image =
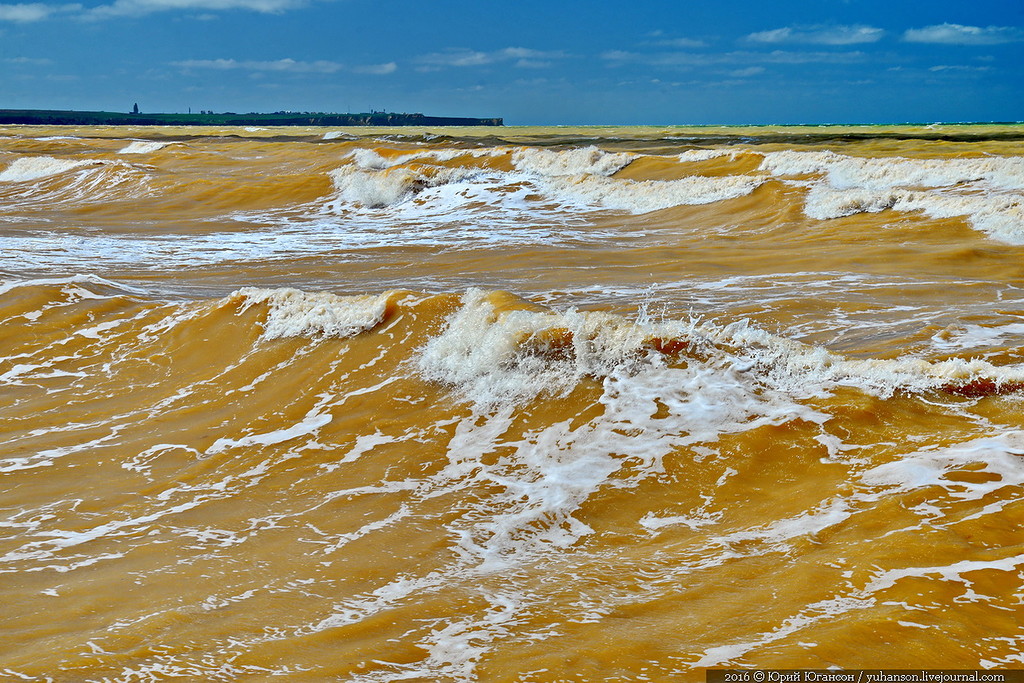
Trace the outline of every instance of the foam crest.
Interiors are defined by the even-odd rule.
[[[652,333],[671,331],[665,327],[635,324],[614,316],[579,312],[558,313],[516,301],[506,294],[471,291],[465,295],[463,308],[451,316],[446,330],[422,348],[418,366],[430,378],[451,384],[476,405],[477,414],[460,422],[449,446],[449,463],[437,477],[447,482],[475,481],[499,491],[454,525],[460,548],[480,571],[498,571],[533,555],[571,546],[594,531],[574,514],[594,493],[613,482],[617,488],[636,486],[663,471],[662,459],[682,448],[716,442],[722,435],[795,420],[822,422],[827,418],[784,395],[753,382],[723,354],[703,359],[689,356],[680,368],[667,364]],[[568,419],[539,428],[510,443],[505,439],[516,410],[514,402],[544,392],[565,392],[586,376],[599,379],[601,413],[579,425]],[[487,455],[500,452],[496,460]]]
[[[380,208],[398,204],[427,188],[435,187],[466,179],[477,173],[476,169],[450,168],[432,166],[415,169],[383,167],[379,170],[364,170],[354,165],[348,165],[335,170],[330,173],[334,185],[341,199],[361,205],[368,208]],[[371,158],[366,163],[375,163]]]
[[[419,357],[419,368],[426,378],[459,387],[468,399],[483,406],[519,400],[545,392],[560,393],[572,389],[581,378],[588,375],[606,375],[619,365],[632,361],[644,348],[654,330],[647,331],[617,316],[602,313],[558,312],[540,308],[505,293],[470,289],[464,294],[462,307],[450,316],[443,331],[426,344]]]
[[[85,298],[103,298],[127,293],[134,294],[143,294],[144,290],[122,283],[115,282],[90,273],[73,275],[65,277],[0,280],[0,296],[19,288],[57,287],[69,292],[74,291],[81,298],[85,292]],[[81,285],[89,285],[91,290],[86,290]]]
[[[682,152],[678,156],[679,162],[695,162],[706,161],[727,156],[731,158],[735,156],[735,152],[728,150],[704,149],[693,149]]]
[[[941,362],[909,357],[890,359],[848,359],[822,348],[805,344],[769,333],[743,321],[725,326],[702,324],[695,329],[719,348],[733,356],[757,375],[760,381],[797,396],[825,396],[839,386],[850,386],[883,398],[889,397],[898,392],[919,393],[939,390],[968,395],[999,392],[1001,388],[1016,389],[1024,384],[1024,365],[995,366],[984,360],[955,358]]]
[[[546,184],[556,196],[640,214],[678,206],[706,204],[748,195],[761,184],[764,180],[747,176],[728,176],[722,177],[690,176],[675,180],[664,181],[650,180],[641,181],[621,180],[596,176],[578,176],[549,179]]]
[[[605,152],[594,146],[560,151],[532,148],[517,148],[510,153],[514,172],[502,172],[470,167],[451,168],[440,164],[462,157],[491,157],[509,154],[505,148],[478,150],[452,149],[427,150],[388,156],[375,149],[356,149],[348,155],[352,163],[333,171],[331,176],[342,200],[371,208],[400,205],[413,196],[420,195],[431,202],[447,198],[444,206],[449,209],[465,203],[454,196],[426,196],[424,190],[459,184],[458,194],[467,199],[479,197],[480,193],[467,185],[478,185],[494,191],[483,197],[483,205],[504,202],[501,198],[518,196],[517,186],[525,186],[566,208],[592,210],[599,207],[639,214],[677,206],[703,204],[744,196],[761,184],[764,179],[750,176],[713,177],[692,176],[670,181],[645,181],[617,180],[609,177],[638,157],[634,154]],[[517,212],[541,210],[534,197],[529,203],[512,202]],[[695,150],[694,158],[713,158],[727,153],[710,150]]]
[[[723,326],[694,320],[656,323],[635,323],[614,314],[575,311],[558,312],[523,303],[508,303],[509,294],[472,289],[465,293],[462,307],[449,317],[445,329],[424,346],[418,360],[421,373],[428,379],[454,386],[466,399],[482,407],[518,401],[546,393],[558,395],[571,390],[583,377],[606,377],[621,371],[638,372],[656,358],[685,356],[687,364],[704,363],[736,370],[751,387],[769,388],[797,399],[828,396],[839,387],[852,387],[885,399],[898,392],[917,393],[940,391],[967,396],[979,396],[1024,388],[1024,365],[997,366],[977,358],[956,358],[940,361],[909,357],[890,359],[850,359],[821,348],[778,336],[743,321]]]
[[[594,146],[559,151],[534,148],[519,148],[512,152],[512,165],[518,170],[542,177],[551,177],[585,175],[610,176],[623,168],[638,157],[633,154],[622,152],[616,153],[606,152]]]
[[[916,159],[897,157],[851,157],[828,151],[818,152],[780,151],[766,153],[759,169],[777,176],[824,174],[830,186],[839,189],[863,188],[876,190],[892,188],[938,188],[983,181],[992,188],[1007,190],[1024,190],[1024,157],[1005,157],[991,156],[974,158]]]
[[[877,212],[889,209],[905,212],[920,212],[932,218],[967,217],[973,227],[995,238],[1014,244],[1024,244],[1024,157],[1005,157],[991,156],[974,158],[914,159],[897,157],[867,158],[850,157],[831,152],[780,151],[765,154],[760,169],[776,176],[824,175],[822,180],[796,181],[809,186],[804,213],[813,218],[823,220],[867,212]]]
[[[846,216],[864,212],[877,212],[889,209],[906,212],[920,212],[932,218],[941,219],[967,217],[973,227],[1001,240],[1013,244],[1024,244],[1024,196],[1002,193],[946,193],[900,189],[839,189],[824,185],[811,186],[806,198],[805,212],[811,217],[821,220]]]
[[[7,168],[0,173],[0,182],[24,182],[61,174],[85,166],[98,166],[108,163],[100,160],[78,160],[60,159],[48,156],[37,156],[16,158]]]
[[[267,340],[301,336],[313,336],[343,338],[350,337],[372,328],[381,323],[392,310],[391,292],[375,295],[342,296],[324,292],[310,293],[291,288],[273,289],[244,288],[231,295],[230,299],[243,299],[242,312],[254,305],[261,304],[268,306],[267,318],[263,323],[262,338]]]
[[[166,142],[152,141],[137,140],[132,142],[120,150],[118,154],[148,154],[159,150],[171,144]]]
[[[360,148],[355,150],[348,155],[357,167],[363,170],[382,170],[399,166],[412,162],[428,160],[438,163],[444,163],[462,157],[481,158],[505,155],[507,151],[501,148],[476,150],[452,148],[416,151],[392,156],[385,156],[375,149],[365,148]]]

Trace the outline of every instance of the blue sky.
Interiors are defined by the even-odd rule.
[[[750,0],[637,0],[633,3],[544,0],[453,2],[442,0],[121,0],[57,2],[0,2],[0,108],[35,108],[127,110],[137,101],[142,111],[399,111],[456,116],[503,116],[507,124],[614,124],[873,123],[1024,120],[1024,0]]]

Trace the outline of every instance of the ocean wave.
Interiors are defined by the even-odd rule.
[[[72,170],[85,167],[97,167],[111,163],[103,160],[83,160],[61,159],[50,156],[34,156],[32,157],[21,157],[14,160],[7,168],[0,172],[0,182],[22,183],[65,173]]]
[[[562,204],[566,208],[597,210],[604,209],[621,210],[639,214],[677,206],[703,204],[750,194],[763,180],[751,176],[713,177],[696,175],[672,181],[637,181],[610,177],[634,161],[638,155],[606,152],[594,147],[565,150],[551,150],[526,148],[487,150],[446,149],[384,154],[374,149],[358,149],[349,154],[352,163],[332,171],[331,176],[342,200],[373,208],[387,207],[402,203],[428,189],[456,183],[474,185],[489,190],[489,197],[478,191],[463,192],[464,204],[484,198],[483,204],[514,204],[520,213],[530,214],[530,203],[503,201],[520,193],[515,188],[527,185],[533,188],[537,207],[544,201]],[[510,156],[513,171],[471,166],[447,166],[443,165],[463,157],[471,159],[504,157]],[[456,193],[446,193],[445,199],[458,201]]]
[[[663,181],[653,180],[638,181],[590,176],[552,178],[545,183],[545,188],[555,197],[568,198],[591,205],[641,214],[678,206],[706,204],[748,195],[762,183],[763,179],[747,176],[728,176],[724,177],[690,176],[676,180]]]
[[[151,174],[148,169],[128,163],[102,160],[71,160],[48,157],[23,157],[16,160],[0,174],[0,195],[4,199],[0,213],[22,216],[27,211],[29,216],[39,215],[41,208],[49,212],[58,212],[70,207],[80,206],[121,208],[118,202],[151,195]]]
[[[352,164],[333,170],[330,175],[340,199],[370,208],[388,207],[402,202],[426,189],[465,180],[479,174],[476,169],[450,168],[439,166],[425,166],[417,169],[387,167],[380,170],[364,170]]]
[[[150,154],[166,147],[172,143],[157,141],[136,140],[131,142],[119,151],[118,154]]]
[[[679,154],[677,158],[682,162],[700,162],[725,157],[734,158],[737,154],[737,150],[715,149],[695,149],[685,151]]]
[[[342,296],[324,292],[310,293],[290,288],[274,289],[244,288],[231,295],[229,299],[242,299],[241,313],[255,305],[264,303],[269,309],[262,326],[263,330],[262,337],[268,340],[302,336],[309,337],[320,336],[336,338],[349,337],[373,328],[385,320],[394,311],[397,294],[389,292],[378,295],[366,295]]]
[[[973,227],[999,240],[1013,244],[1024,244],[1024,196],[1007,193],[967,193],[933,192],[897,188],[877,190],[859,188],[839,189],[825,185],[817,184],[810,187],[806,197],[805,213],[812,218],[824,220],[857,214],[878,212],[889,209],[904,212],[920,212],[929,217],[940,219],[966,217]]]
[[[1024,190],[1024,157],[999,157],[991,156],[972,158],[918,159],[898,157],[854,157],[831,152],[778,151],[765,153],[760,169],[774,176],[823,174],[829,186],[838,189],[882,190],[896,188],[937,188],[984,182],[987,187],[999,190]]]
[[[855,359],[763,330],[745,319],[725,324],[689,319],[653,321],[597,311],[555,310],[506,292],[470,289],[460,296],[416,294],[399,290],[370,295],[342,295],[285,288],[242,288],[220,302],[209,302],[215,308],[229,307],[238,316],[259,308],[259,338],[267,342],[289,338],[344,339],[374,331],[400,314],[425,309],[447,311],[439,332],[431,333],[417,353],[416,368],[425,379],[449,386],[471,403],[485,407],[571,392],[586,378],[621,377],[658,368],[704,367],[755,392],[770,392],[797,401],[828,396],[841,387],[854,388],[886,400],[897,393],[920,394],[937,391],[970,396],[1024,389],[1024,365],[996,365],[974,357],[937,360],[909,357],[889,359]],[[19,288],[53,293],[45,295],[64,303],[138,295],[139,291],[93,275],[0,282],[0,297]],[[100,337],[105,328],[90,319],[88,336]],[[438,320],[419,324],[436,328]]]
[[[441,164],[463,157],[476,159],[507,155],[509,151],[502,149],[494,149],[478,150],[455,148],[381,154],[381,150],[369,148],[359,148],[349,153],[348,157],[352,159],[355,165],[362,170],[383,170],[419,161],[430,161]]]
[[[516,149],[512,152],[512,163],[515,168],[526,173],[543,177],[553,177],[586,175],[609,176],[624,168],[638,157],[634,154],[621,152],[613,153],[604,151],[594,146],[564,150],[554,150],[524,147]]]
[[[901,392],[919,394],[937,391],[971,396],[1024,389],[1024,365],[997,366],[981,359],[962,358],[934,361],[917,358],[875,359],[850,359],[822,348],[772,334],[744,320],[725,325],[689,320],[639,324],[616,315],[572,310],[561,312],[544,309],[503,294],[469,289],[460,308],[448,321],[444,331],[425,346],[418,366],[427,377],[455,386],[475,404],[489,405],[545,392],[565,393],[585,377],[603,377],[657,358],[684,358],[689,363],[708,364],[729,375],[749,378],[751,388],[760,386],[800,399],[828,396],[840,387],[851,387],[884,399]]]
[[[759,170],[777,178],[808,188],[804,212],[811,218],[825,220],[867,212],[872,213],[887,210],[922,213],[932,218],[965,217],[973,227],[996,239],[1013,244],[1024,244],[1024,157],[987,157],[939,159],[916,159],[897,157],[860,158],[829,152],[780,151],[765,153]]]

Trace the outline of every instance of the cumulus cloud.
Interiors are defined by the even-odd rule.
[[[441,52],[432,53],[416,58],[421,70],[436,70],[445,68],[472,67],[511,62],[514,66],[522,68],[540,68],[552,65],[550,60],[562,58],[566,55],[559,51],[542,51],[519,47],[508,47],[503,49],[487,52],[464,49],[451,49]]]
[[[946,23],[924,27],[919,29],[909,29],[902,35],[905,42],[968,45],[991,45],[1024,41],[1024,30],[1018,27],[1004,27],[996,26],[980,27]]]
[[[829,45],[847,45],[878,42],[885,34],[885,30],[878,28],[860,25],[835,26],[787,27],[753,33],[746,36],[746,40],[751,42],[775,44],[782,43],[803,43]]]
[[[41,3],[20,3],[18,4],[0,4],[0,21],[7,21],[19,23],[29,23],[44,20],[55,14],[80,11],[83,7],[79,4],[52,5]]]

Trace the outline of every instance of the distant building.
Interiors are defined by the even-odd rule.
[[[139,107],[137,103],[135,103],[133,107],[132,113],[134,114],[138,114],[139,112]]]

